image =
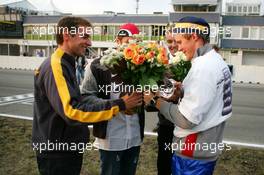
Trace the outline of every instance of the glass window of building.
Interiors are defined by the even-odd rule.
[[[28,40],[31,40],[32,38],[32,30],[33,30],[32,26],[25,26],[24,29],[24,38]]]
[[[235,4],[233,7],[233,13],[237,13],[237,6]]]
[[[230,38],[231,37],[231,33],[225,33],[225,38]]]
[[[224,26],[223,28],[223,32],[224,38],[230,38],[232,33],[232,29],[231,26]],[[220,33],[220,36],[222,39],[221,35]],[[218,31],[220,32],[220,30]]]
[[[252,13],[253,11],[251,10],[253,10],[252,6],[249,6],[248,11],[248,13]]]
[[[6,20],[5,19],[3,14],[0,14],[0,20],[2,21]]]
[[[232,6],[228,5],[228,13],[231,13],[232,11]]]
[[[102,34],[102,27],[98,25],[97,25],[93,27],[93,32],[91,38],[92,36],[92,40],[97,41],[98,41],[102,38],[100,37]]]
[[[174,5],[174,10],[178,12],[183,11],[180,9],[182,9],[181,5]]]
[[[264,27],[260,28],[260,39],[263,40],[264,40]]]
[[[209,11],[212,12],[216,11],[216,7],[218,6],[209,6]]]
[[[108,27],[106,26],[102,26],[102,33],[103,35],[107,35],[108,29]]]
[[[32,34],[32,26],[27,26],[23,28],[25,29],[24,30],[25,34]]]
[[[159,27],[155,25],[152,25],[152,36],[158,36],[159,32]]]
[[[238,13],[241,14],[242,12],[242,6],[238,6]]]
[[[233,39],[238,38],[236,39],[240,38],[240,27],[238,26],[231,26],[231,38],[235,38]]]
[[[245,39],[249,38],[249,27],[243,27],[242,30],[242,38]]]
[[[113,26],[108,26],[108,33],[107,31],[108,36],[108,40],[114,40],[115,32],[115,27]]]
[[[258,6],[254,6],[253,9],[253,13],[258,13]]]
[[[243,13],[246,14],[247,12],[247,6],[243,6]]]
[[[144,26],[138,26],[140,32],[142,33],[144,29]]]
[[[149,30],[149,26],[144,26],[144,30],[142,31],[144,35],[144,40],[148,40],[149,38],[150,33]]]
[[[251,27],[250,32],[250,38],[253,39],[258,39],[258,27]]]
[[[115,35],[116,35],[120,28],[120,26],[115,26]]]

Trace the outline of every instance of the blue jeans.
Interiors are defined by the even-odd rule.
[[[111,151],[99,150],[100,154],[101,166],[101,175],[135,175],[136,173],[136,169],[139,157],[140,147],[141,146],[137,146],[126,150],[120,151]]]
[[[172,175],[213,175],[214,169],[216,162],[217,161],[212,161],[196,160],[180,157],[175,154],[173,154],[172,161]]]

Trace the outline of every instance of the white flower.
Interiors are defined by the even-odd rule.
[[[186,56],[183,52],[179,51],[178,52],[177,51],[172,59],[171,57],[169,64],[174,64],[172,65],[178,64],[181,60],[186,61]]]
[[[129,44],[136,44],[137,42],[137,40],[135,39],[130,39],[128,40]]]
[[[108,67],[113,68],[114,66],[114,65],[118,64],[118,63],[123,57],[123,53],[121,52],[119,52],[115,49],[109,48],[111,49],[109,49],[105,51],[104,52],[104,56],[101,58],[100,63],[100,64],[105,66]]]
[[[111,48],[108,49],[103,52],[105,56],[106,55],[107,55],[111,53],[112,51],[113,53],[113,49]]]
[[[144,37],[144,34],[140,32],[139,34],[134,34],[133,37],[136,41],[142,41]]]

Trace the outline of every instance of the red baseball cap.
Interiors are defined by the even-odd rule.
[[[119,32],[118,30],[117,36],[123,37],[132,36],[136,34],[139,34],[139,30],[137,26],[135,24],[131,23],[126,23],[128,24],[125,24],[121,26],[120,27]]]

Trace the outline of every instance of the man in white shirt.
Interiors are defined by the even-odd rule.
[[[178,46],[178,50],[184,52],[187,58],[192,62],[192,66],[188,74],[183,81],[182,86],[177,88],[183,93],[182,98],[178,104],[174,104],[152,94],[146,93],[144,99],[146,104],[152,103],[159,109],[161,114],[167,119],[174,123],[174,140],[172,145],[168,145],[174,152],[172,160],[172,171],[173,175],[184,175],[188,174],[203,175],[208,175],[213,174],[214,168],[218,157],[224,147],[222,141],[225,122],[232,114],[232,86],[231,75],[227,65],[222,58],[209,44],[210,29],[209,25],[204,19],[193,17],[184,17],[177,22],[173,30],[175,39]]]
[[[93,134],[96,138],[94,145],[99,148],[101,164],[101,175],[135,175],[138,161],[139,158],[140,146],[142,142],[144,134],[144,110],[139,113],[123,112],[118,113],[113,120],[98,123],[93,125]],[[115,100],[113,99],[118,99],[122,96],[121,92],[116,92],[117,88],[122,89],[117,86],[123,83],[120,73],[121,69],[117,66],[115,70],[106,68],[100,64],[100,59],[95,59],[86,69],[84,80],[81,89],[81,93],[89,95],[88,101],[96,103],[108,99]],[[119,46],[126,43],[129,43],[129,40],[133,39],[133,35],[139,34],[138,28],[134,24],[128,23],[121,26],[115,41]],[[105,86],[111,87],[112,91],[110,93],[104,92],[99,88]]]

